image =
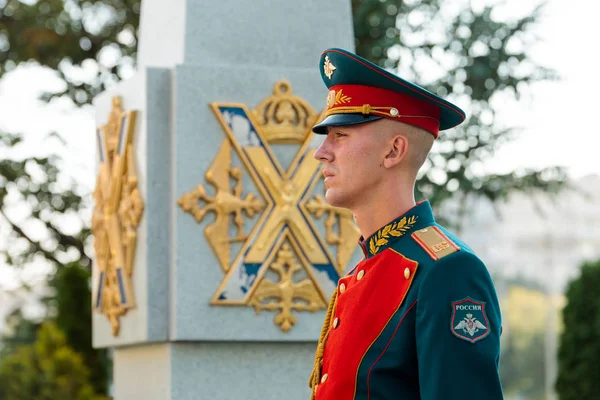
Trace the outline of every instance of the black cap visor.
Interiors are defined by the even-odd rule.
[[[317,134],[327,134],[327,127],[332,126],[340,126],[355,125],[378,120],[384,117],[374,115],[354,114],[349,113],[347,114],[336,114],[330,115],[324,119],[319,123],[312,128],[312,131]]]

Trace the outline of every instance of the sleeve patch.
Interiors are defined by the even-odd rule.
[[[411,236],[427,253],[431,257],[435,260],[437,260],[460,250],[460,248],[452,241],[436,226],[431,226],[426,228],[415,231]]]
[[[474,343],[487,337],[490,332],[489,322],[485,310],[485,303],[468,297],[464,299],[452,302],[451,305],[453,309],[450,328],[453,334],[460,339],[465,340],[469,342]]]

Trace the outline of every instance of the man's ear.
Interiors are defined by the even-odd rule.
[[[408,149],[408,141],[405,135],[396,135],[390,140],[387,154],[385,156],[383,162],[383,166],[386,168],[391,168],[399,164],[406,154]]]

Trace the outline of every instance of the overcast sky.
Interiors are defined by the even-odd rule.
[[[598,55],[597,34],[593,33],[600,7],[599,2],[576,0],[549,0],[544,19],[537,30],[542,40],[530,54],[543,65],[556,69],[561,76],[561,81],[537,84],[533,90],[531,99],[511,106],[502,111],[502,122],[525,127],[521,137],[498,152],[493,160],[489,161],[487,167],[491,170],[509,170],[517,166],[540,167],[558,164],[567,167],[574,178],[592,174],[600,174],[599,149],[600,140],[598,124],[595,118],[598,114],[600,83],[596,76],[598,72]],[[533,2],[520,0],[522,4]]]

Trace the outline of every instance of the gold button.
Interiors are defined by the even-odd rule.
[[[405,278],[408,279],[410,278],[411,272],[409,268],[407,268],[409,267],[405,268],[404,273]]]
[[[363,277],[365,273],[364,270],[362,270],[358,272],[357,277],[356,279],[359,280],[361,280]]]
[[[337,318],[335,318],[333,322],[333,327],[334,329],[338,327],[337,326],[339,325],[339,319]]]
[[[340,293],[344,293],[346,289],[346,287],[344,283],[342,283],[339,288],[340,292]]]
[[[328,378],[328,374],[324,374],[321,379],[321,383],[324,383]]]

